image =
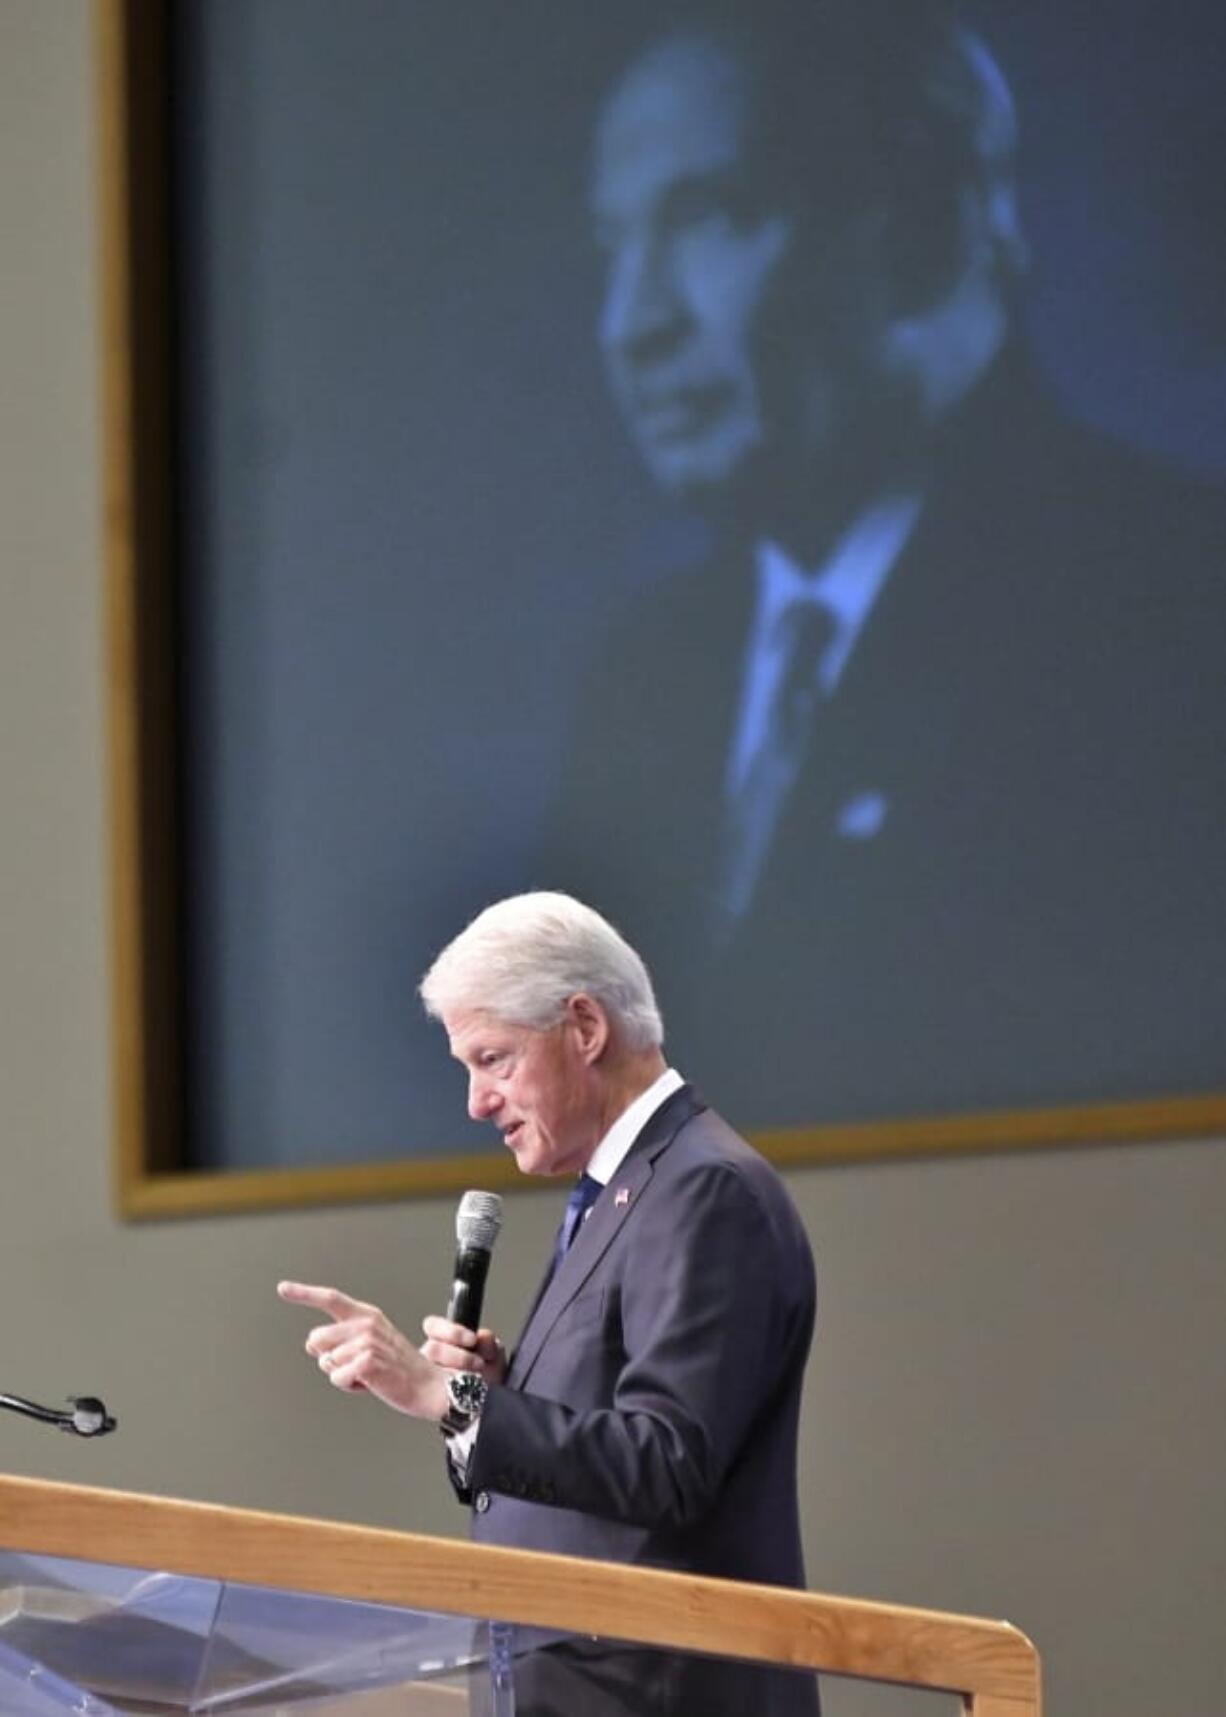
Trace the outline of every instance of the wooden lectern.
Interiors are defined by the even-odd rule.
[[[261,1712],[270,1717],[296,1712],[462,1717],[466,1689],[489,1677],[490,1641],[542,1629],[552,1638],[583,1635],[958,1694],[969,1717],[1041,1717],[1039,1662],[1032,1643],[1008,1624],[882,1604],[480,1546],[412,1534],[0,1476],[0,1710],[8,1717],[45,1717],[66,1712]]]

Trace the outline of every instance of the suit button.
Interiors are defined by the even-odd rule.
[[[491,1501],[489,1492],[485,1490],[478,1491],[474,1498],[473,1505],[476,1512],[481,1513],[485,1513],[489,1509]]]

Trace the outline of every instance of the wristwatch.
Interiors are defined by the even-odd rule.
[[[464,1432],[478,1419],[484,1407],[488,1393],[488,1385],[485,1379],[476,1373],[462,1371],[453,1374],[448,1378],[446,1386],[449,1405],[440,1422],[440,1428],[445,1436],[451,1436]]]

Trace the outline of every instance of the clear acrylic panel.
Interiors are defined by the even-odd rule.
[[[376,1711],[370,1695],[396,1688],[398,1713],[436,1709],[435,1690],[447,1684],[451,1709],[464,1709],[459,1693],[474,1673],[488,1678],[488,1629],[474,1619],[194,1578],[0,1552],[0,1670],[4,1717],[40,1717],[43,1712],[71,1711],[98,1717],[113,1711],[155,1710],[171,1713],[276,1713],[284,1709]],[[405,1701],[412,1687],[422,1694],[416,1706]]]

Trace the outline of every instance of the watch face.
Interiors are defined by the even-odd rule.
[[[452,1404],[458,1412],[474,1418],[483,1406],[487,1391],[487,1386],[484,1380],[476,1373],[462,1372],[454,1375],[448,1382],[448,1393]]]

